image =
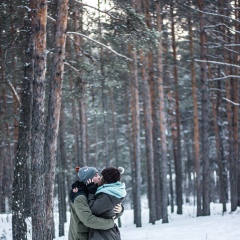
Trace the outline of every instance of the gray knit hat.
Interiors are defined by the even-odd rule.
[[[88,179],[92,179],[97,172],[98,174],[98,170],[96,168],[92,167],[85,166],[81,168],[80,168],[78,172],[78,175],[80,179],[80,182],[83,182],[85,185]]]

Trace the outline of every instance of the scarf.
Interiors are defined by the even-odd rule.
[[[96,193],[94,194],[96,195],[100,193],[103,193],[111,195],[116,197],[117,198],[122,198],[126,196],[125,183],[122,183],[118,181],[117,182],[109,184],[105,184],[99,187],[98,188]]]

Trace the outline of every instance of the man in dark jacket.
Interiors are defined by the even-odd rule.
[[[73,184],[72,188],[78,187],[78,192],[74,193],[73,191],[70,192],[71,206],[71,212],[69,232],[68,239],[71,240],[88,240],[88,234],[89,228],[105,230],[109,229],[114,227],[114,219],[106,219],[97,217],[93,215],[89,207],[88,202],[88,190],[86,186],[87,179],[92,179],[95,184],[100,181],[100,177],[96,168],[86,166],[82,168],[78,171],[78,175],[80,179],[80,182],[78,181]]]

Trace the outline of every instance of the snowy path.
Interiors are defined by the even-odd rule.
[[[142,209],[142,228],[136,228],[133,222],[133,210],[126,210],[121,218],[122,226],[120,229],[122,240],[207,240],[240,240],[240,207],[233,214],[226,213],[223,217],[221,214],[221,204],[211,204],[211,216],[205,217],[195,217],[194,207],[185,205],[183,207],[183,215],[169,214],[169,224],[163,224],[159,221],[154,225],[148,223],[148,209]],[[11,225],[11,215],[2,214],[0,217],[0,239],[5,240],[12,240]],[[65,237],[56,237],[55,240],[68,240],[67,236],[69,225],[69,221],[65,225]],[[55,214],[55,218],[56,226],[58,226],[58,214]],[[70,215],[69,213],[68,218],[69,220]],[[228,211],[230,208],[228,205]]]

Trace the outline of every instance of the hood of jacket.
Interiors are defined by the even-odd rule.
[[[122,182],[118,181],[117,182],[109,184],[105,184],[99,187],[98,188],[95,194],[96,195],[100,194],[98,193],[103,193],[108,194],[114,196],[118,198],[124,198],[126,195],[126,190],[125,183],[120,183]]]

